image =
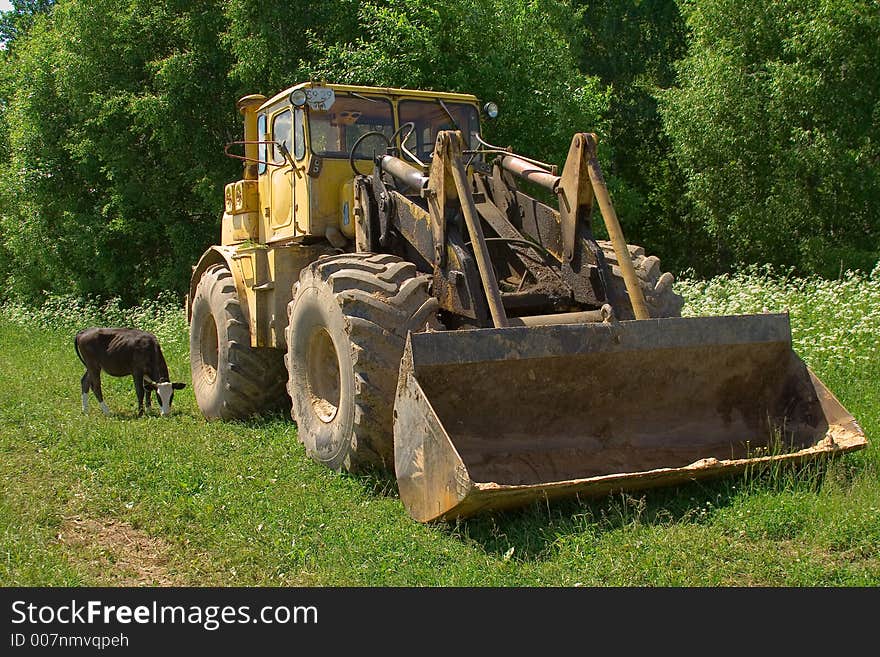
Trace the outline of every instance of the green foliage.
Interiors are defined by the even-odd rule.
[[[272,95],[292,85],[309,79],[310,67],[323,56],[324,50],[336,43],[353,40],[359,32],[358,12],[359,0],[315,0],[305,3],[256,0],[228,0],[224,9],[227,25],[221,36],[223,45],[231,52],[234,58],[230,73],[247,93],[261,93]],[[326,81],[335,82],[340,71],[332,71]]]
[[[0,150],[5,182],[0,193],[0,251],[4,256],[5,292],[33,297],[49,292],[122,298],[127,303],[168,290],[184,290],[191,266],[206,247],[218,240],[223,184],[235,178],[237,163],[222,156],[223,144],[240,135],[240,120],[234,109],[235,100],[246,93],[274,93],[302,79],[321,77],[334,81],[472,91],[501,103],[505,111],[492,137],[537,156],[561,162],[574,130],[603,130],[608,96],[597,80],[578,73],[568,34],[559,29],[571,8],[564,0],[427,3],[423,0],[388,3],[335,2],[290,3],[238,0],[198,4],[133,0],[62,0],[48,13],[35,4],[20,20],[14,48],[3,56],[3,115]]]
[[[847,267],[869,271],[880,255],[880,213],[876,210],[880,191],[880,74],[877,64],[877,48],[880,41],[880,6],[872,0],[788,0],[762,5],[723,0],[696,0],[688,4],[688,25],[692,35],[688,56],[678,65],[678,86],[660,94],[664,125],[673,143],[676,158],[685,173],[687,193],[697,217],[711,232],[722,267],[734,262],[771,262],[832,276]]]
[[[13,48],[16,40],[27,33],[38,14],[47,12],[56,4],[56,0],[13,0],[9,3],[11,7],[8,11],[0,12],[0,41],[6,49]]]
[[[183,3],[103,0],[97,3],[69,0],[59,3],[48,16],[39,16],[11,54],[13,92],[4,116],[9,130],[9,153],[0,227],[5,247],[12,256],[11,290],[32,295],[44,290],[121,296],[128,301],[169,289],[181,289],[189,274],[189,267],[218,232],[223,182],[232,176],[236,166],[222,156],[221,145],[237,132],[233,93],[226,77],[230,62],[224,51],[216,48],[216,35],[223,25],[218,3],[188,10]]]
[[[687,316],[702,316],[788,312],[791,318],[793,347],[813,368],[832,368],[861,367],[880,362],[880,263],[870,275],[848,270],[840,279],[830,280],[816,276],[798,277],[783,274],[770,267],[752,267],[732,275],[724,274],[708,280],[680,279],[676,285],[686,302],[683,314]]]
[[[597,78],[580,73],[570,45],[573,9],[566,0],[541,0],[527,3],[511,0],[464,1],[458,0],[397,0],[389,3],[364,2],[360,4],[359,31],[355,40],[333,44],[312,68],[312,76],[352,83],[467,92],[498,103],[501,109],[497,122],[486,121],[487,140],[503,145],[512,145],[516,150],[552,162],[563,163],[574,131],[592,131],[605,135],[608,92]]]
[[[85,299],[72,295],[48,295],[38,307],[15,301],[6,301],[0,308],[0,319],[22,326],[38,327],[72,335],[81,329],[90,326],[134,327],[155,333],[164,347],[186,352],[188,348],[188,325],[186,316],[172,293],[163,293],[156,298],[131,306],[125,306],[118,297],[105,300]]]
[[[624,229],[632,242],[643,244],[673,270],[692,267],[703,273],[725,270],[734,263],[771,262],[833,277],[849,267],[869,271],[878,258],[880,75],[876,66],[876,45],[880,39],[880,8],[870,0],[787,0],[760,8],[724,0],[465,0],[318,0],[308,3],[247,0],[211,0],[195,5],[177,0],[18,0],[0,18],[0,276],[3,295],[43,296],[48,293],[121,298],[125,304],[168,290],[183,292],[193,263],[207,246],[218,241],[223,185],[237,177],[239,163],[222,156],[223,145],[242,134],[234,100],[248,93],[272,94],[304,79],[465,91],[499,103],[502,115],[485,127],[487,140],[560,164],[575,130],[600,134],[600,155]]]
[[[628,239],[644,246],[664,260],[664,266],[674,269],[689,267],[708,268],[701,254],[706,250],[701,243],[704,238],[701,227],[689,218],[687,203],[680,191],[683,185],[681,173],[670,156],[671,145],[664,131],[655,96],[659,89],[671,86],[675,81],[674,63],[686,53],[686,33],[684,19],[675,0],[580,0],[580,25],[574,41],[581,71],[595,75],[611,90],[607,140],[599,147],[608,152],[610,161],[606,172],[616,207]],[[681,236],[686,232],[687,246]]]

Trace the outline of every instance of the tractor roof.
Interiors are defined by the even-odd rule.
[[[445,101],[455,102],[478,103],[478,98],[472,94],[468,94],[384,87],[379,87],[325,83],[312,81],[298,84],[283,90],[267,100],[261,108],[270,106],[282,99],[288,97],[292,91],[302,88],[315,87],[324,87],[329,88],[336,92],[381,95],[431,100],[440,98]]]

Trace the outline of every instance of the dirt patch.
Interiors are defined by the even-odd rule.
[[[65,547],[70,559],[84,566],[96,579],[100,585],[123,586],[179,586],[183,583],[167,569],[168,559],[173,546],[161,539],[151,536],[144,531],[133,527],[126,522],[110,519],[92,519],[73,516],[65,519],[56,538]]]

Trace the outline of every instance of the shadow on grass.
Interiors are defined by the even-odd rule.
[[[465,543],[474,543],[489,555],[521,562],[535,561],[547,558],[561,537],[587,535],[598,541],[604,536],[619,531],[637,531],[646,527],[670,527],[676,525],[700,525],[712,522],[712,514],[755,492],[768,493],[796,490],[819,492],[827,474],[826,461],[812,461],[796,469],[790,466],[764,468],[760,471],[666,488],[618,493],[597,499],[577,498],[549,502],[541,500],[519,509],[485,513],[475,517],[450,523],[431,523],[430,530]],[[410,522],[399,496],[396,479],[392,469],[372,469],[354,474],[340,473],[362,489],[368,498],[397,500],[402,517]],[[243,431],[266,431],[282,425],[292,430],[294,441],[296,427],[287,414],[279,412],[243,420],[223,421],[225,425],[241,427]],[[835,469],[835,482],[844,484],[862,473],[864,464],[850,459],[834,459],[842,464]],[[138,420],[132,410],[127,419]],[[201,417],[182,410],[183,415]]]
[[[244,419],[236,419],[222,420],[225,425],[236,426],[249,430],[256,430],[263,429],[281,424],[296,429],[296,424],[291,419],[289,414],[282,411],[273,411],[254,416]],[[193,416],[197,418],[202,417],[199,413]]]
[[[835,485],[847,487],[863,469],[836,458],[794,466],[772,467],[707,481],[697,481],[672,487],[640,491],[620,492],[594,499],[578,498],[553,501],[540,500],[518,510],[492,512],[450,523],[434,523],[436,529],[463,540],[477,543],[490,555],[523,562],[544,559],[561,536],[586,533],[598,540],[607,534],[623,530],[637,530],[647,527],[669,527],[675,525],[701,525],[711,522],[713,514],[752,494],[799,491],[819,494],[831,470]]]
[[[207,420],[198,412],[193,412],[185,408],[178,409],[173,407],[167,416],[162,416],[158,407],[154,406],[150,409],[146,409],[142,416],[138,414],[136,406],[129,408],[111,407],[110,415],[104,415],[98,410],[90,408],[89,415],[95,418],[104,418],[108,420],[131,421],[143,421],[151,419],[167,420],[184,419],[202,420],[210,422],[215,420]],[[222,420],[224,425],[250,430],[264,429],[282,423],[295,428],[295,424],[286,413],[274,412],[261,415],[256,415],[246,419],[236,419]]]
[[[399,495],[397,481],[393,469],[383,470],[380,468],[372,468],[354,475],[348,475],[356,478],[358,482],[370,495],[381,498],[399,499]]]
[[[475,543],[490,556],[522,562],[546,559],[561,537],[586,534],[600,541],[603,536],[620,531],[637,531],[651,527],[694,526],[710,524],[715,514],[753,495],[798,492],[816,496],[827,483],[844,490],[865,473],[866,464],[852,459],[834,457],[796,465],[775,463],[721,478],[641,491],[620,492],[599,498],[573,498],[551,501],[539,500],[518,509],[483,513],[473,517],[450,522],[435,522],[428,525],[430,529],[465,543]],[[366,494],[377,498],[398,499],[402,514],[406,513],[399,499],[396,479],[391,471],[373,470],[356,474],[344,474],[363,487]]]
[[[461,520],[446,526],[445,530],[463,540],[477,542],[488,554],[520,561],[533,561],[546,557],[549,549],[562,536],[587,533],[599,540],[603,535],[625,529],[700,522],[700,511],[711,505],[718,509],[728,506],[739,493],[734,484],[734,477],[708,482],[695,482],[666,489],[614,493],[600,498],[576,498],[552,501],[538,500],[521,509],[486,513],[475,517]]]

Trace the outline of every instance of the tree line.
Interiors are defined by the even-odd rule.
[[[299,81],[312,80],[470,92],[501,105],[500,117],[486,126],[487,139],[541,159],[562,163],[574,131],[598,132],[602,162],[628,238],[660,256],[667,268],[709,275],[750,263],[769,263],[832,277],[844,269],[870,270],[880,257],[880,5],[874,0],[780,0],[767,4],[720,0],[212,0],[16,0],[0,18],[0,296],[38,297],[46,292],[119,297],[131,301],[185,288],[192,263],[219,235],[223,185],[239,176],[241,164],[222,155],[225,143],[242,138],[234,101],[250,92],[271,95]]]

